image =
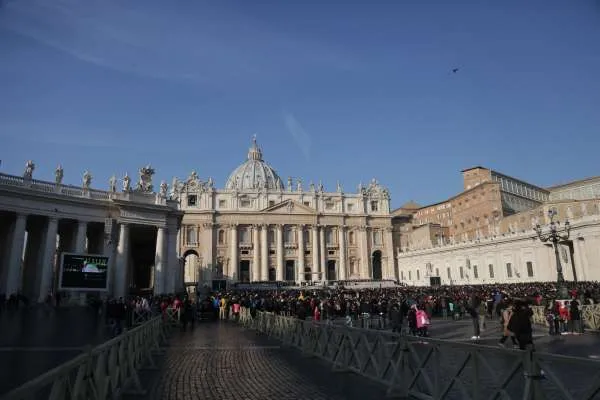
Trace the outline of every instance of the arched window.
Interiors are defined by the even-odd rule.
[[[225,234],[224,230],[219,230],[218,233],[218,244],[224,244],[225,242]]]
[[[197,245],[197,236],[196,227],[194,226],[187,226],[186,231],[186,242],[188,246],[193,246]]]

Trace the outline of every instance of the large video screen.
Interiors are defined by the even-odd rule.
[[[60,278],[60,282],[59,286],[61,290],[75,290],[98,291],[104,291],[108,290],[108,264],[109,258],[104,256],[94,255],[63,253],[61,263]]]

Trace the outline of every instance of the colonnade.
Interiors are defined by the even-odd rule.
[[[64,252],[83,254],[103,255],[109,258],[108,272],[109,294],[118,297],[125,297],[129,292],[129,283],[131,260],[130,223],[118,223],[118,236],[113,234],[113,221],[97,221],[75,220],[58,216],[29,215],[24,213],[5,213],[0,216],[0,296],[23,295],[31,301],[44,302],[49,294],[57,290],[59,282],[60,254]],[[181,289],[182,279],[182,270],[177,253],[177,226],[165,226],[157,228],[154,270],[154,290],[155,294],[172,293]],[[119,238],[114,245],[113,238]]]

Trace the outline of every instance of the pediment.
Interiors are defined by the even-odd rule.
[[[271,206],[261,211],[267,213],[284,214],[294,214],[298,215],[315,214],[315,210],[310,207],[304,205],[289,199],[279,203]]]

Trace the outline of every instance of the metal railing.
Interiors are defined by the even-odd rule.
[[[600,330],[600,304],[596,304],[592,305],[588,305],[580,306],[581,320],[585,328],[596,331]],[[547,313],[547,307],[538,306],[531,307],[533,311],[533,315],[532,320],[537,325],[549,326],[548,321],[546,317]]]
[[[303,353],[331,362],[333,370],[353,372],[387,386],[387,395],[429,400],[434,399],[565,399],[592,400],[600,395],[600,361],[542,353],[529,350],[524,351],[464,343],[401,336],[390,332],[353,328],[285,317],[258,311],[254,319],[247,310],[242,310],[239,321],[244,326],[279,340],[284,344],[300,349]]]
[[[3,396],[1,400],[31,400],[38,399],[61,400],[102,400],[118,398],[124,394],[145,394],[137,371],[142,367],[157,368],[152,355],[160,351],[160,343],[166,341],[165,325],[161,316],[152,319],[133,329],[90,350],[28,382]]]

